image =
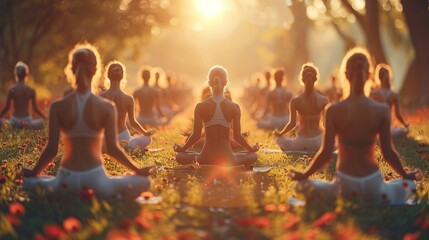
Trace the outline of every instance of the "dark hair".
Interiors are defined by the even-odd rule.
[[[376,83],[389,89],[391,88],[391,80],[393,77],[392,70],[390,66],[386,64],[382,63],[381,63],[377,65],[375,69],[375,81]],[[388,74],[388,80],[386,81],[382,81],[381,77],[379,76],[384,72]]]
[[[121,80],[120,78],[121,83],[120,84],[122,90],[125,86],[127,81],[126,80],[126,69],[124,65],[119,61],[118,61],[115,60],[108,63],[105,68],[104,79],[104,86],[107,90],[110,86],[110,81],[112,81],[111,76],[110,78],[111,71],[113,68],[118,66],[122,69],[122,73],[123,73]]]
[[[314,85],[317,85],[319,80],[319,70],[312,62],[308,62],[304,64],[303,64],[301,68],[301,70],[299,76],[299,80],[301,85],[303,85],[304,84],[303,79],[305,75],[310,74],[314,75],[316,79],[314,82]]]
[[[274,78],[277,83],[281,83],[283,81],[284,77],[284,73],[285,73],[283,69],[279,68],[275,71],[274,76]]]

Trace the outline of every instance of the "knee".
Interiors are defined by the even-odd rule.
[[[183,165],[188,163],[188,161],[189,155],[185,153],[184,153],[181,152],[177,154],[175,158],[175,159],[179,164]]]

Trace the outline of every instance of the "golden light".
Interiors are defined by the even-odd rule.
[[[198,10],[199,11],[200,11],[203,16],[207,18],[211,18],[220,15],[225,9],[225,5],[224,1],[220,0],[196,0],[196,6]]]

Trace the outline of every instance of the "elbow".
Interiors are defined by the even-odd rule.
[[[112,145],[107,145],[106,148],[106,153],[111,156],[113,157],[118,156],[121,151],[117,144],[110,144]]]

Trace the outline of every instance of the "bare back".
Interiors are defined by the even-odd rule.
[[[20,118],[24,118],[30,116],[30,111],[29,107],[30,105],[30,101],[31,101],[35,101],[35,90],[25,84],[21,83],[16,83],[9,91],[9,95],[14,105],[13,117],[14,116]],[[33,102],[33,105],[37,103]]]
[[[292,97],[292,94],[284,88],[280,87],[278,87],[268,93],[268,104],[270,104],[272,109],[273,116],[277,117],[281,117],[289,115],[289,103]]]
[[[121,132],[127,130],[126,123],[127,114],[129,109],[134,107],[133,102],[134,101],[132,97],[119,90],[117,90],[109,89],[109,90],[99,95],[103,97],[104,98],[108,99],[113,102],[114,102],[117,110],[118,122],[118,132]]]
[[[306,97],[304,93],[292,99],[292,108],[298,112],[299,128],[298,135],[304,137],[314,137],[320,135],[322,131],[321,124],[321,114],[329,101],[329,99],[315,91],[310,97]]]
[[[385,121],[389,119],[389,110],[387,106],[376,102],[368,98],[363,97],[351,100],[347,99],[339,103],[333,105],[330,109],[332,116],[332,122],[335,133],[338,137],[340,158],[337,164],[338,170],[353,176],[365,176],[370,174],[377,170],[378,166],[374,158],[374,149],[376,140],[378,135],[386,124],[390,127],[390,123]]]
[[[64,132],[63,136],[64,152],[62,163],[63,166],[71,170],[80,171],[91,169],[102,164],[101,150],[102,142],[102,137],[70,137],[64,134],[74,128],[78,120],[78,111],[75,92],[52,104],[50,112],[49,137],[53,144],[58,143],[59,131]],[[87,101],[82,112],[83,122],[91,129],[99,134],[105,128],[105,135],[111,135],[111,131],[116,131],[116,128],[112,129],[106,127],[108,123],[115,120],[115,110],[113,104],[106,101],[101,98],[91,95]]]
[[[157,89],[152,87],[145,86],[135,91],[133,95],[137,102],[138,102],[139,108],[139,115],[145,117],[151,117],[155,116],[154,107],[155,109],[156,104],[159,104],[160,93]]]
[[[230,128],[222,125],[213,125],[211,126],[205,127],[206,137],[206,141],[201,152],[200,157],[206,161],[210,162],[214,162],[220,158],[230,159],[233,154],[230,142]],[[205,123],[211,120],[215,113],[217,106],[212,98],[209,98],[204,101],[198,104],[197,110],[201,116],[203,122]],[[232,122],[235,114],[237,114],[237,109],[238,105],[234,103],[227,99],[224,99],[220,104],[221,111],[226,121]]]

